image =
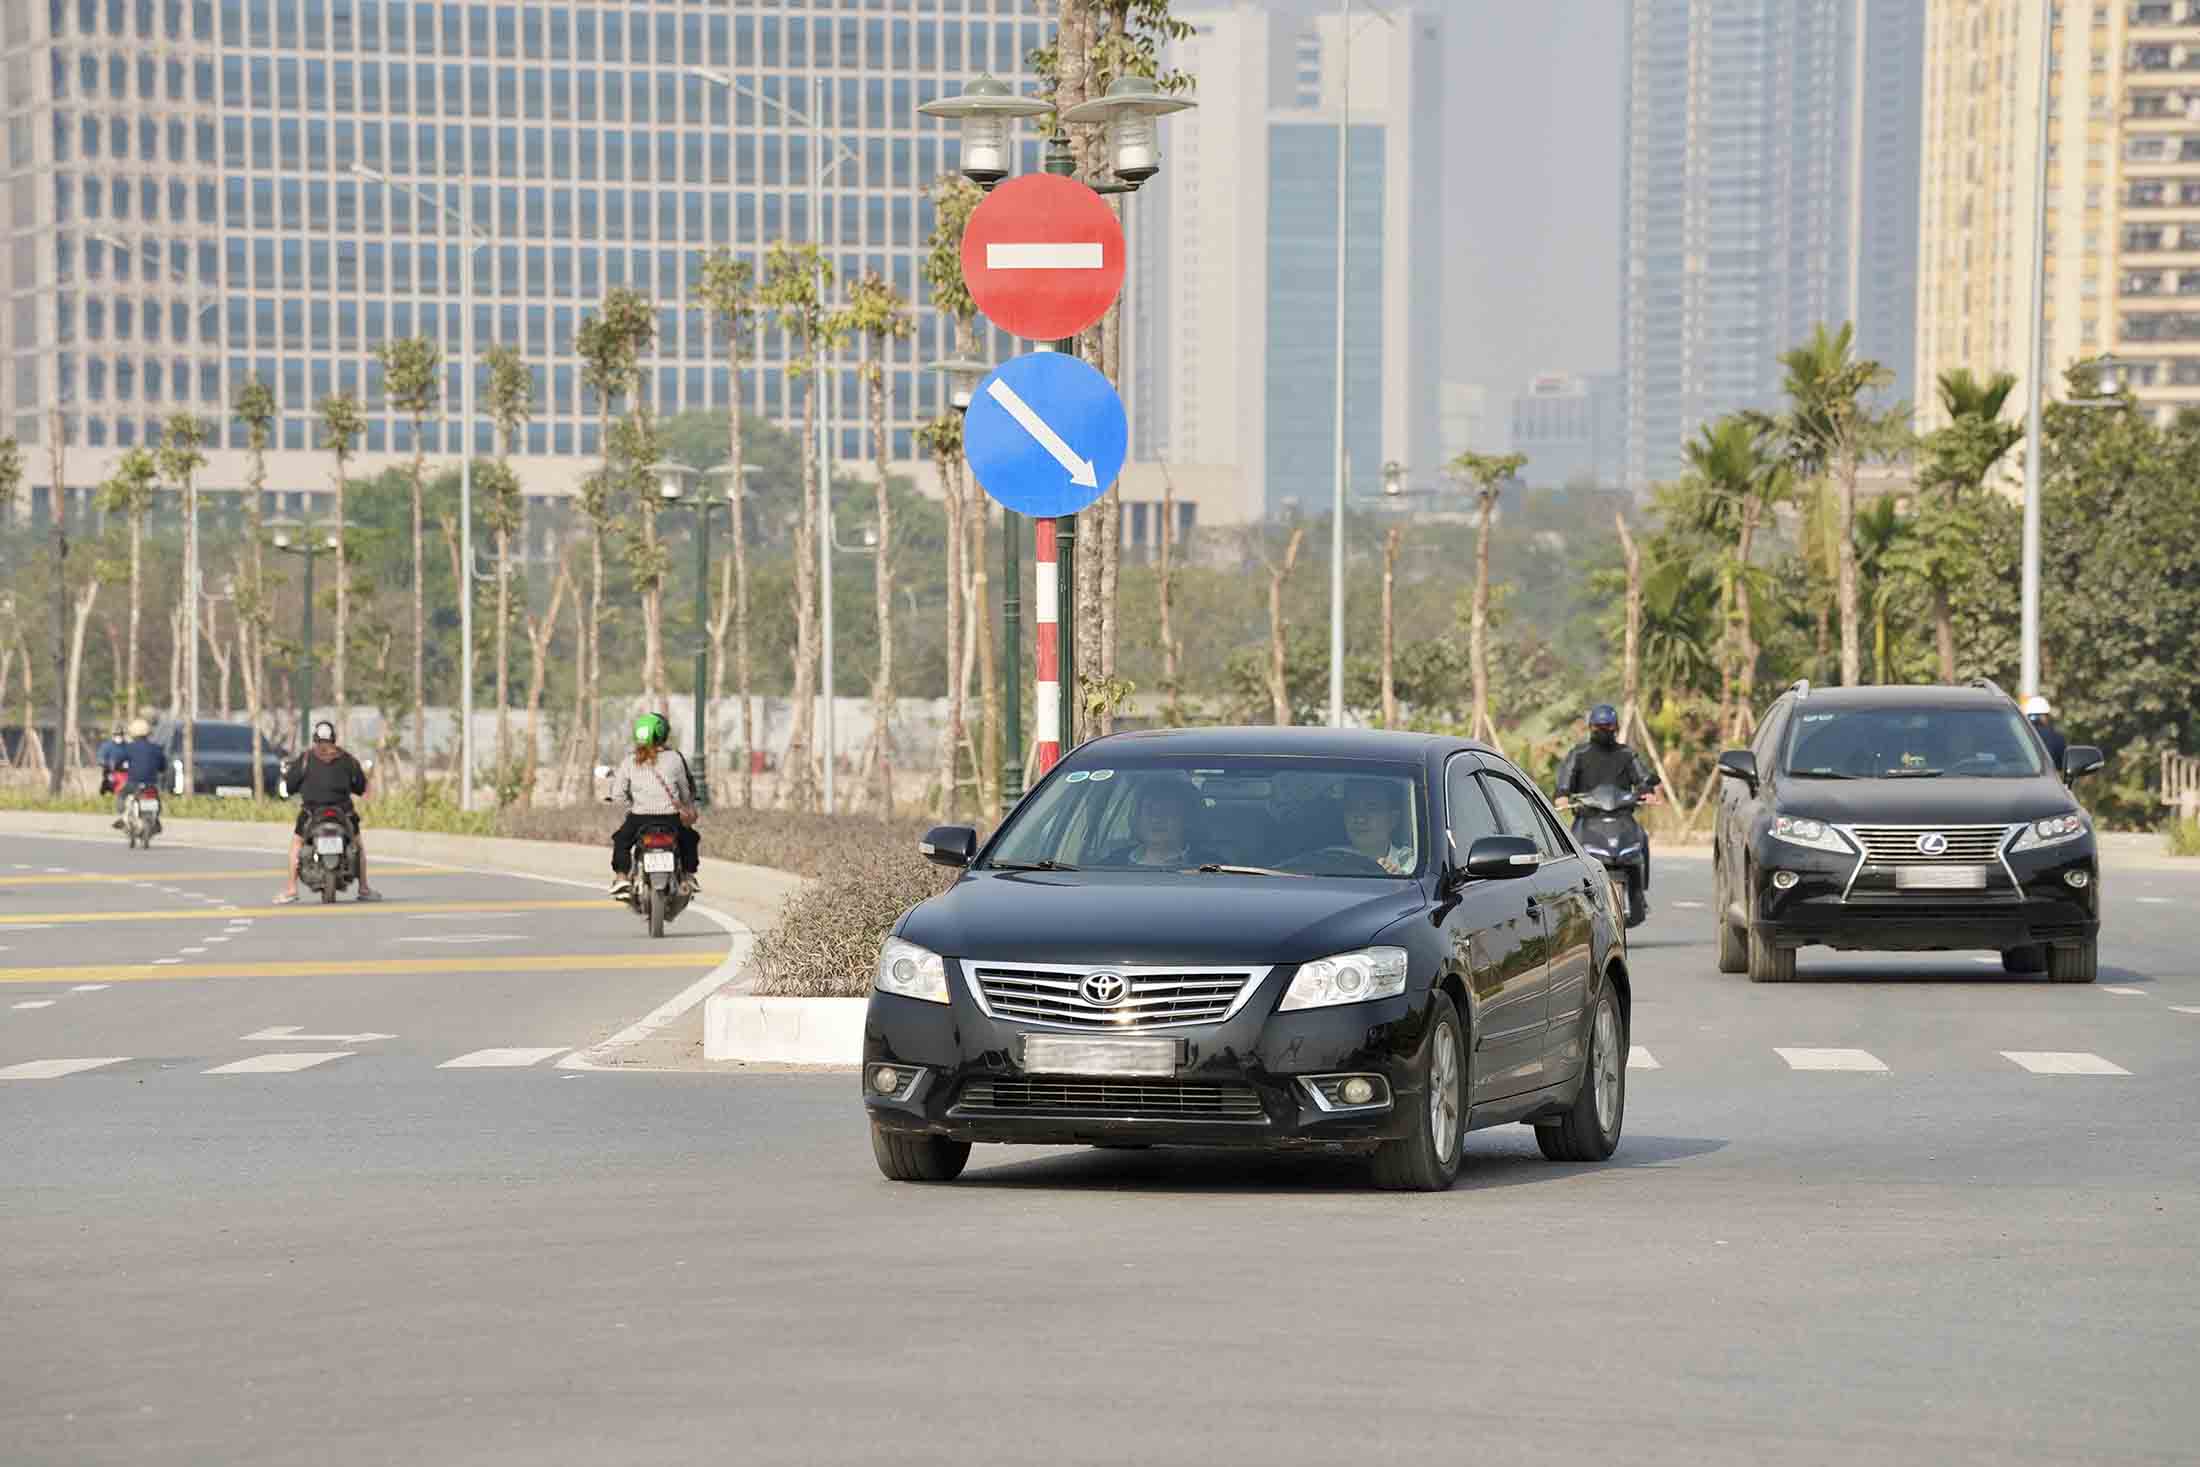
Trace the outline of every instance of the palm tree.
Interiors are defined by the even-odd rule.
[[[749,599],[743,434],[746,396],[741,389],[741,366],[744,346],[753,328],[759,304],[753,269],[750,263],[721,250],[704,261],[699,297],[726,330],[727,367],[732,384],[727,467],[732,546],[731,564],[723,571],[717,609],[710,629],[713,677],[712,701],[717,702],[725,672],[724,643],[729,617],[735,643],[736,691],[741,706],[740,783],[742,808],[754,808],[753,749],[755,744],[748,615]]]
[[[1835,332],[1820,323],[1808,342],[1781,355],[1789,410],[1773,422],[1758,418],[1778,435],[1790,466],[1804,478],[1830,475],[1837,489],[1837,591],[1843,684],[1861,681],[1860,606],[1854,535],[1859,471],[1868,459],[1886,450],[1899,429],[1897,414],[1874,412],[1865,397],[1891,381],[1891,374],[1878,361],[1854,356],[1854,327],[1846,322]]]
[[[871,760],[876,782],[876,810],[884,817],[892,813],[891,717],[894,693],[892,515],[888,476],[890,442],[886,427],[886,376],[884,366],[892,342],[906,340],[914,333],[906,302],[891,284],[874,271],[850,286],[848,305],[838,314],[840,331],[860,337],[866,347],[861,375],[868,388],[871,434],[877,476],[876,497],[875,611],[879,638],[879,661],[872,688],[874,724]]]
[[[139,647],[141,643],[144,521],[157,487],[158,469],[152,454],[140,446],[125,450],[112,477],[101,487],[99,502],[103,511],[127,515],[129,550],[127,630],[125,652],[126,666],[116,670],[123,675],[116,706],[124,720],[137,716],[140,705]]]
[[[266,482],[266,453],[272,442],[278,403],[272,386],[257,377],[248,377],[239,385],[232,411],[246,429],[250,456],[245,501],[250,554],[247,582],[238,597],[239,647],[251,728],[252,786],[255,798],[264,797],[263,734],[266,635],[272,623],[272,601],[267,588],[262,503]]]
[[[790,808],[808,808],[814,797],[813,747],[815,678],[818,654],[817,555],[819,471],[815,430],[820,369],[840,330],[822,292],[830,289],[834,276],[832,264],[816,245],[781,243],[770,247],[760,300],[777,314],[794,354],[785,366],[788,374],[804,382],[804,459],[802,488],[795,540],[797,642],[793,672],[793,720],[786,757],[787,776],[782,785],[783,800]]]
[[[188,413],[177,413],[167,420],[156,456],[160,474],[180,489],[185,525],[185,550],[186,582],[182,592],[188,607],[199,592],[199,586],[189,583],[190,571],[198,566],[196,473],[207,465],[201,449],[208,436],[204,423]],[[195,712],[197,705],[197,688],[189,689],[184,705],[182,764],[195,780]],[[74,723],[74,675],[72,670],[69,721]],[[71,737],[64,745],[74,745]]]
[[[1925,437],[1920,487],[1943,490],[1943,498],[1920,516],[1917,528],[1923,556],[1922,570],[1931,585],[1940,679],[1952,684],[1957,676],[1951,593],[1959,568],[1972,561],[1976,538],[1967,503],[2023,432],[2017,424],[2000,419],[2018,381],[2011,373],[1997,373],[1981,382],[1965,367],[1941,373],[1937,389],[1948,423]]]
[[[440,405],[443,372],[440,349],[435,342],[422,336],[387,342],[377,350],[386,372],[386,393],[390,404],[411,417],[413,450],[410,472],[413,567],[412,595],[414,636],[412,682],[414,717],[415,798],[426,798],[425,693],[425,593],[426,567],[424,549],[425,421]]]
[[[582,624],[587,634],[587,646],[582,649],[589,758],[600,750],[600,708],[605,579],[603,549],[605,534],[618,523],[627,471],[619,457],[619,436],[614,432],[617,401],[637,389],[640,377],[639,356],[644,343],[654,338],[655,316],[646,298],[637,291],[620,286],[608,292],[599,310],[582,324],[578,336],[584,383],[597,397],[601,419],[602,465],[583,487],[583,508],[591,523],[591,586],[588,613]]]
[[[1894,496],[1883,496],[1859,513],[1856,523],[1856,549],[1860,576],[1868,589],[1867,599],[1871,609],[1873,655],[1877,681],[1882,684],[1899,681],[1894,667],[1890,633],[1890,615],[1903,592],[1920,578],[1912,523],[1902,515]]]
[[[1487,659],[1487,637],[1489,618],[1489,544],[1494,508],[1505,484],[1516,478],[1527,462],[1525,454],[1485,455],[1468,451],[1457,456],[1447,468],[1473,485],[1478,501],[1477,569],[1470,624],[1470,662],[1473,686],[1473,724],[1469,735],[1488,739],[1494,747],[1498,737],[1489,710],[1489,683]]]
[[[520,483],[509,463],[534,407],[534,377],[515,349],[501,344],[488,350],[487,406],[498,433],[498,459],[491,467],[486,485],[489,523],[495,534],[497,565],[496,606],[496,764],[500,789],[509,778],[509,636],[511,621],[510,592],[513,536],[524,526],[524,503]]]
[[[340,394],[323,399],[317,408],[334,464],[333,484],[334,586],[335,625],[332,652],[332,695],[339,738],[349,738],[348,646],[349,642],[349,583],[347,557],[347,520],[348,462],[365,430],[365,419],[357,401],[349,395]]]
[[[1707,512],[1704,525],[1723,544],[1731,532],[1733,555],[1721,568],[1722,599],[1728,607],[1720,640],[1722,669],[1731,669],[1739,686],[1731,696],[1726,689],[1729,673],[1722,671],[1722,728],[1730,739],[1744,736],[1753,706],[1758,653],[1752,595],[1756,578],[1751,562],[1754,539],[1766,514],[1788,495],[1793,478],[1771,452],[1761,426],[1738,414],[1703,426],[1683,450],[1689,472],[1684,483],[1696,493]]]

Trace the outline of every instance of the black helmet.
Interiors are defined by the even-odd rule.
[[[1617,729],[1619,722],[1618,713],[1612,705],[1599,703],[1588,710],[1587,723],[1592,729]]]

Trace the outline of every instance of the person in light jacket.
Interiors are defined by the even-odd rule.
[[[679,865],[689,892],[699,891],[699,834],[692,824],[697,808],[693,776],[683,755],[667,747],[671,731],[667,718],[655,712],[642,715],[634,724],[634,750],[614,774],[608,801],[627,805],[628,814],[611,838],[613,878],[609,894],[616,900],[626,900],[632,893],[631,867],[634,848],[644,824],[671,819],[679,822]]]

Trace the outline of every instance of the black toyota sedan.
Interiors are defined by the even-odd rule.
[[[1533,783],[1493,750],[1460,740],[1398,733],[1261,728],[1149,731],[1085,743],[1031,791],[984,846],[966,826],[931,831],[923,854],[965,872],[948,891],[906,913],[880,951],[867,1018],[862,1083],[878,1166],[895,1181],[949,1181],[961,1173],[973,1142],[1293,1148],[1367,1155],[1380,1186],[1436,1191],[1454,1180],[1465,1130],[1527,1122],[1551,1160],[1600,1161],[1613,1154],[1623,1123],[1630,1008],[1623,930],[1604,871],[1581,856]]]
[[[1984,680],[1972,685],[1815,689],[1797,682],[1768,709],[1752,746],[1720,755],[1724,792],[1714,838],[1714,919],[1720,969],[1762,982],[1793,979],[1798,948],[1812,944],[1852,950],[1995,950],[2010,973],[2046,973],[2052,981],[2091,983],[2097,972],[2099,872],[2093,830],[2069,783],[2102,767],[2099,748],[2070,745],[2058,769],[2037,733],[2001,689]]]

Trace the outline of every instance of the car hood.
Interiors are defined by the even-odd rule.
[[[1959,778],[1844,780],[1786,779],[1779,786],[1778,813],[1839,824],[1962,825],[2015,824],[2069,812],[2077,806],[2072,794],[2058,779],[2046,776],[2025,779]]]
[[[1052,963],[1295,963],[1365,945],[1385,928],[1424,909],[1427,901],[1418,883],[1408,881],[1131,873],[1014,873],[979,871],[909,912],[899,932],[904,938],[949,957]]]

